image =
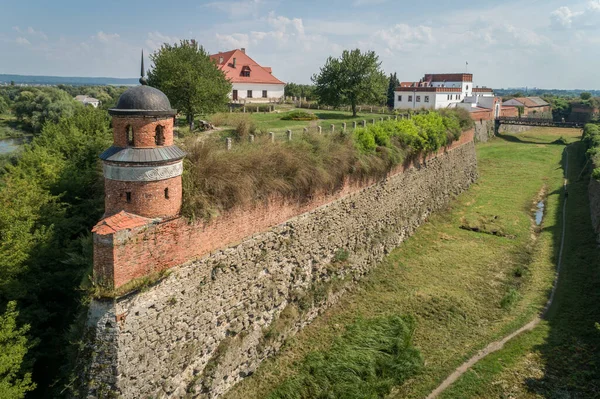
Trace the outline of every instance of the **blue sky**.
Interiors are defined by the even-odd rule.
[[[172,42],[193,37],[211,53],[245,47],[249,55],[262,65],[272,66],[274,75],[287,82],[308,83],[329,55],[338,56],[345,49],[358,48],[377,51],[386,73],[397,72],[399,80],[417,80],[425,73],[463,72],[467,61],[477,85],[495,87],[600,88],[600,0],[569,1],[565,0],[480,0],[476,2],[373,0],[321,0],[173,1],[105,0],[101,1],[43,0],[0,0],[0,73],[41,75],[135,77],[139,69],[139,53],[142,48],[148,53],[156,50],[164,42]]]

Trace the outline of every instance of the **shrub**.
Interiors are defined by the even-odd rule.
[[[299,367],[298,374],[289,378],[269,395],[269,399],[348,398],[378,398],[387,396],[392,388],[418,372],[422,368],[423,362],[419,351],[412,346],[414,323],[412,319],[395,316],[388,316],[364,320],[360,320],[348,327],[345,333],[333,343],[332,348],[325,352],[313,352],[307,355]]]
[[[237,140],[242,140],[240,139],[247,138],[250,134],[254,134],[257,130],[255,122],[251,118],[250,116],[244,115],[240,115],[235,123],[235,127],[234,136]]]
[[[306,111],[300,110],[295,110],[290,112],[289,112],[280,119],[283,120],[287,120],[306,121],[315,120],[319,118],[314,114]]]
[[[588,148],[586,154],[592,162],[596,167],[592,172],[592,178],[600,181],[600,126],[590,123],[585,125],[584,129],[584,133],[582,139]]]

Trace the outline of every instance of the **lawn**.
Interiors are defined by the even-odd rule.
[[[207,120],[214,123],[221,129],[223,135],[229,135],[234,129],[234,122],[240,118],[248,118],[254,122],[257,130],[264,134],[272,131],[279,140],[284,138],[287,130],[292,130],[293,134],[298,134],[302,133],[305,127],[314,132],[317,128],[317,126],[321,126],[323,134],[330,131],[333,123],[337,132],[342,128],[342,123],[347,123],[347,128],[351,130],[353,121],[356,121],[358,125],[364,120],[371,124],[373,119],[379,121],[381,117],[387,118],[389,115],[382,115],[374,113],[360,113],[353,117],[351,112],[322,110],[302,110],[315,114],[318,119],[311,121],[302,121],[284,120],[280,119],[292,108],[277,108],[281,112],[263,113],[221,113],[208,116]]]
[[[412,316],[415,320],[414,344],[421,352],[426,365],[420,373],[392,391],[391,398],[423,398],[460,364],[488,343],[519,327],[543,307],[553,278],[557,236],[560,226],[558,219],[562,179],[561,155],[565,145],[552,143],[562,135],[570,142],[578,140],[579,130],[545,128],[532,130],[518,135],[505,135],[477,147],[480,179],[470,190],[457,198],[446,211],[435,215],[410,238],[339,302],[293,338],[288,341],[278,355],[264,362],[252,377],[246,379],[231,390],[227,398],[264,398],[290,376],[294,375],[303,359],[312,351],[327,351],[333,341],[360,317],[367,319],[382,316]],[[533,206],[543,196],[546,200],[546,216],[541,228],[535,228],[532,219]],[[479,227],[480,232],[465,230],[461,226]]]

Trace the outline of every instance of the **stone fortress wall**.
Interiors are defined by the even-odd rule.
[[[382,181],[348,184],[336,195],[317,197],[305,204],[276,201],[224,215],[209,223],[190,223],[180,218],[157,222],[140,217],[126,220],[130,227],[113,233],[108,227],[94,235],[98,260],[108,258],[104,271],[101,262],[95,273],[114,275],[115,286],[122,285],[133,278],[170,268],[169,274],[151,288],[116,299],[92,302],[89,315],[89,363],[82,371],[88,384],[86,388],[89,398],[109,391],[123,398],[152,397],[156,398],[193,396],[218,397],[241,379],[252,373],[264,359],[277,351],[285,339],[299,330],[330,305],[359,279],[416,230],[431,213],[446,207],[450,200],[468,188],[477,179],[477,164],[472,129],[451,146],[406,168],[398,168]]]

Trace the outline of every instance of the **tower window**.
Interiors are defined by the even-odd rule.
[[[155,144],[158,146],[162,146],[165,144],[164,127],[161,125],[157,125],[155,131]]]
[[[126,201],[127,203],[131,203],[131,197],[132,199],[131,192],[126,192]]]
[[[169,199],[169,190],[170,189],[166,188],[165,187],[164,192],[165,199]]]
[[[134,144],[134,138],[133,129],[131,125],[127,125],[126,129],[127,137],[127,143],[129,146],[133,146]]]

